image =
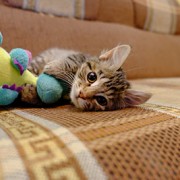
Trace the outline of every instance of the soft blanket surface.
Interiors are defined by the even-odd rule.
[[[125,179],[147,179],[147,177],[153,179],[178,179],[180,176],[180,107],[178,98],[180,86],[180,78],[172,79],[154,79],[136,80],[132,81],[134,88],[152,92],[154,95],[150,101],[140,107],[128,108],[116,111],[102,112],[83,112],[79,111],[70,105],[53,108],[29,108],[7,109],[1,109],[0,114],[0,179],[62,179]]]

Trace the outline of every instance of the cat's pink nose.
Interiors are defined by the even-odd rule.
[[[84,93],[83,94],[81,90],[79,93],[79,97],[83,99],[87,98],[86,97]]]

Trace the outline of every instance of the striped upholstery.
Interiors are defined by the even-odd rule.
[[[45,13],[59,16],[63,16],[74,17],[82,19],[84,18],[84,14],[85,10],[84,11],[85,4],[85,0],[50,0],[52,1],[46,0],[7,0],[9,1],[5,0],[4,1],[6,4],[25,9],[33,10],[33,11]]]
[[[159,1],[155,0],[133,0],[134,4],[135,12],[135,24],[137,27],[151,31],[162,33],[175,34],[179,34],[180,32],[180,1],[176,0],[163,0]]]
[[[7,4],[25,9],[29,9],[38,12],[46,13],[54,15],[61,16],[73,17],[81,19],[87,19],[103,21],[114,22],[128,25],[137,27],[146,30],[160,33],[175,34],[180,34],[180,0],[163,0],[159,1],[155,0],[113,0],[113,4],[111,0],[60,0],[62,1],[56,0],[51,0],[51,4],[49,0],[4,0]]]

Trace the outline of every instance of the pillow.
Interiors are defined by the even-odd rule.
[[[140,28],[143,29],[150,31],[161,33],[172,34],[179,34],[180,32],[180,1],[174,0],[156,1],[158,0],[133,0],[134,4],[135,16],[135,25]]]
[[[113,22],[133,26],[146,30],[160,33],[173,34],[180,34],[180,22],[179,18],[180,6],[180,0],[166,0],[162,1],[152,0],[113,0],[113,4],[111,0],[60,0],[24,0],[2,0],[8,5],[20,8],[31,10],[38,12],[45,13],[58,16],[72,17],[80,19],[93,20],[103,21],[108,22]]]
[[[31,10],[38,12],[45,13],[58,16],[73,17],[80,19],[95,20],[105,21],[112,22],[116,22],[124,24],[133,25],[133,5],[131,0],[114,0],[112,4],[112,0],[75,0],[77,1],[71,0],[35,0],[2,0],[8,5],[9,5],[20,8]]]
[[[82,0],[78,1],[77,0],[75,4],[74,2],[76,1],[72,0],[60,0],[62,1],[56,0],[50,0],[52,1],[46,0],[7,0],[3,0],[5,4],[12,6],[21,8],[35,11],[59,16],[65,16],[72,17],[83,18],[84,9],[84,4]]]

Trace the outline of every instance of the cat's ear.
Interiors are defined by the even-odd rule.
[[[126,108],[127,107],[128,107],[142,104],[146,102],[152,95],[151,93],[147,93],[143,92],[130,89],[127,89],[125,92],[124,100]]]
[[[116,66],[114,67],[120,68],[125,61],[129,54],[131,50],[131,47],[128,45],[120,45],[100,55],[99,58],[101,60],[108,61],[112,64]]]

